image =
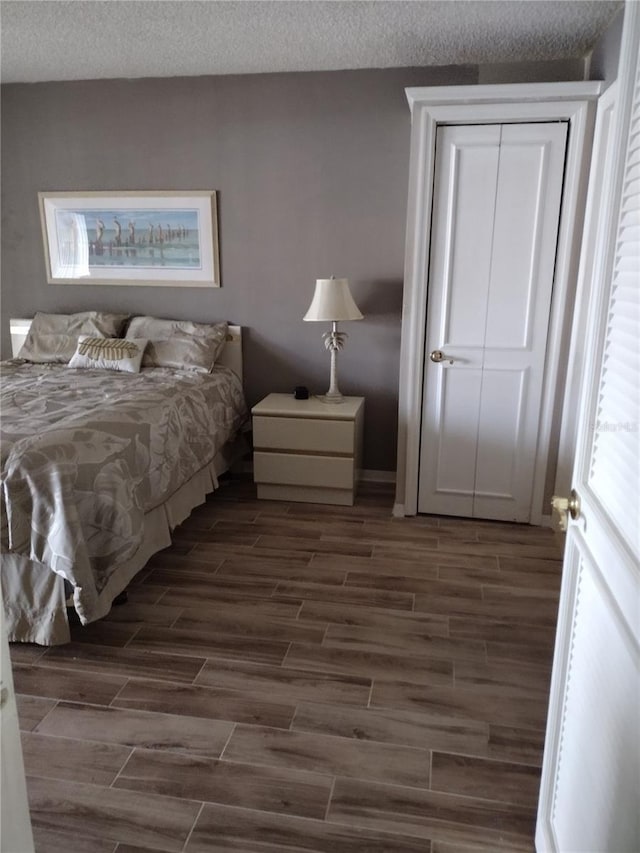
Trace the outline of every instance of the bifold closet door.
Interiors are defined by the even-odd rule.
[[[428,300],[418,502],[419,512],[522,521],[529,521],[545,355],[562,190],[567,124],[563,122],[501,125],[441,126],[437,133]]]

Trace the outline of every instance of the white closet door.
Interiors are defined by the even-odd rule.
[[[422,419],[418,511],[471,516],[475,484],[476,444],[480,407],[485,316],[490,284],[492,238],[495,209],[501,127],[496,125],[438,127],[436,142],[436,162],[431,240],[434,248],[431,259],[424,389]],[[437,365],[429,360],[428,353],[437,348],[456,355],[455,368],[447,362]]]
[[[605,185],[611,188],[601,210],[586,338],[587,345],[578,421],[578,440],[573,483],[581,501],[580,516],[568,529],[536,838],[537,851],[611,851],[617,853],[636,853],[640,848],[640,438],[638,419],[640,411],[640,138],[640,6],[634,2],[626,6],[619,74],[619,101],[615,121],[611,171]]]
[[[502,131],[491,266],[491,280],[486,311],[481,401],[478,431],[476,476],[474,492],[473,515],[477,517],[529,522],[543,383],[544,367],[554,272],[559,217],[562,193],[567,127],[566,123],[506,125]]]
[[[539,420],[539,414],[562,189],[566,135],[565,123],[442,127],[438,129],[433,215],[420,460],[418,511],[423,512],[525,521],[529,519]],[[440,350],[445,358],[435,364],[429,354]]]

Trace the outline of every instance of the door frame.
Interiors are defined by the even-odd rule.
[[[598,82],[576,82],[408,88],[405,92],[411,111],[412,119],[400,361],[396,495],[393,511],[394,516],[416,515],[417,511],[419,458],[427,301],[429,286],[430,228],[435,164],[435,141],[438,124],[463,124],[568,121],[569,127],[564,186],[544,377],[541,414],[532,497],[531,524],[541,524],[543,519],[543,501],[547,485],[551,438],[558,438],[580,251],[580,244],[596,107],[602,84]]]
[[[594,278],[600,275],[606,260],[604,249],[603,229],[608,227],[601,214],[602,210],[611,208],[615,185],[612,176],[619,160],[614,148],[615,112],[618,100],[618,80],[614,80],[599,99],[595,126],[588,195],[586,203],[582,251],[577,288],[566,383],[554,493],[558,495],[569,494],[572,484],[574,461],[577,440],[579,399],[586,359],[589,355],[587,340],[587,318]]]

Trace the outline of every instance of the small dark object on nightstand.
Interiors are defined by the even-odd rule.
[[[309,389],[305,386],[296,386],[294,390],[294,398],[298,400],[304,400],[309,399]]]

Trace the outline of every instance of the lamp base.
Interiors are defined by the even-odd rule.
[[[325,346],[330,349],[331,357],[331,364],[329,388],[325,395],[318,398],[327,404],[339,404],[343,402],[344,398],[338,386],[337,375],[337,351],[342,345],[344,336],[337,331],[338,325],[337,321],[332,321],[332,332],[326,333],[325,340]]]
[[[327,392],[326,394],[322,395],[318,395],[318,399],[324,403],[333,404],[339,404],[344,402],[344,396],[340,392],[334,393]]]

